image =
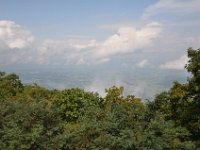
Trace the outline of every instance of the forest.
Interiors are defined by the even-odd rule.
[[[96,93],[77,88],[73,88],[61,90],[51,90],[40,86],[36,84],[28,85],[24,85],[16,73],[7,74],[0,70],[0,149],[3,150],[148,150],[191,150],[200,149],[200,49],[188,48],[187,53],[189,60],[185,67],[190,74],[185,84],[175,81],[169,90],[157,94],[154,99],[145,101],[132,95],[123,95],[124,88],[114,86],[105,90],[107,96],[103,97]]]

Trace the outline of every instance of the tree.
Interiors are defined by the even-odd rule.
[[[19,80],[19,76],[13,73],[14,74],[10,74],[6,75],[4,72],[0,72],[0,98],[13,97],[17,95],[17,93],[18,93],[22,92],[24,87],[23,88],[23,83],[22,85],[20,78]]]
[[[77,88],[74,88],[70,89],[66,89],[57,93],[53,99],[54,99],[53,102],[54,104],[58,105],[59,109],[60,109],[61,115],[63,119],[64,120],[68,122],[75,121],[79,118],[78,117],[84,114],[84,107],[86,107],[88,105],[93,105],[93,104],[97,105],[99,102],[99,95],[91,92],[85,92],[84,90]]]
[[[197,49],[195,50],[191,48],[188,49],[188,54],[189,62],[186,66],[187,70],[191,73],[191,77],[188,79],[189,89],[189,95],[188,100],[189,98],[191,102],[189,107],[188,110],[187,116],[188,120],[187,119],[188,123],[187,126],[189,129],[193,134],[193,137],[196,141],[197,139],[200,147],[200,109],[199,110],[200,106],[200,49]]]
[[[173,120],[170,120],[166,121],[163,116],[162,113],[157,113],[154,117],[149,123],[147,128],[146,129],[145,133],[144,131],[143,141],[141,145],[142,148],[147,149],[168,149],[172,150],[183,149],[191,150],[196,149],[196,148],[195,144],[191,141],[189,132],[186,128],[179,126],[177,126]]]
[[[5,150],[12,150],[17,149],[26,150],[43,149],[47,149],[51,150],[60,149],[64,145],[63,136],[63,125],[59,113],[58,109],[54,106],[49,106],[47,101],[37,101],[31,103],[27,103],[27,101],[1,101],[0,104],[0,149]]]
[[[198,148],[200,145],[200,108],[200,55],[200,49],[195,50],[189,47],[188,52],[188,56],[189,60],[187,65],[186,66],[187,69],[191,74],[190,78],[188,78],[188,83],[184,84],[178,83],[180,82],[175,81],[171,89],[156,96],[154,101],[149,103],[148,106],[151,111],[150,112],[155,115],[158,112],[162,113],[166,121],[170,120],[174,120],[177,126],[180,126],[188,128],[187,129],[191,134],[191,139],[196,142]]]
[[[195,50],[191,48],[189,48],[188,51],[189,64],[186,65],[187,70],[192,74],[192,77],[188,79],[189,85],[190,90],[189,88],[189,90],[191,95],[195,100],[196,101],[198,102],[196,103],[200,103],[200,49]]]

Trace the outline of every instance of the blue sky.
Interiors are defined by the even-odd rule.
[[[200,23],[200,13],[199,8],[200,4],[200,0],[142,0],[138,1],[134,0],[103,0],[99,1],[95,0],[61,0],[57,1],[53,0],[28,0],[22,0],[18,1],[8,0],[2,0],[0,7],[0,60],[1,66],[10,66],[18,64],[43,65],[66,65],[70,64],[83,65],[105,65],[110,63],[119,58],[126,58],[117,61],[123,60],[122,64],[126,66],[130,65],[141,68],[148,67],[156,67],[162,69],[182,70],[185,63],[187,62],[186,49],[191,46],[198,48],[200,41],[199,31]],[[138,61],[133,64],[126,60],[132,55]],[[156,59],[151,57],[153,52],[157,57]],[[143,55],[140,60],[135,57]]]
[[[36,34],[39,36],[53,36],[51,37],[60,36],[67,36],[64,34],[87,34],[87,32],[91,32],[91,29],[95,30],[99,25],[104,24],[112,24],[120,22],[124,22],[136,19],[140,16],[143,11],[151,2],[147,3],[143,0],[138,3],[132,0],[118,0],[117,2],[112,0],[103,0],[99,1],[87,0],[63,0],[57,1],[53,0],[33,1],[21,0],[19,1],[8,0],[1,2],[0,6],[1,12],[0,17],[7,20],[7,19],[16,21],[18,23],[28,27]],[[50,34],[46,31],[53,30]],[[89,35],[92,33],[88,33]]]

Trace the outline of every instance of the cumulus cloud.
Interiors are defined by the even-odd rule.
[[[35,39],[31,32],[25,28],[19,25],[12,21],[8,20],[3,20],[1,21],[0,22],[0,63],[1,65],[10,64],[18,62],[20,63],[21,62],[25,63],[31,59],[32,59],[31,55],[30,51],[31,52],[30,48],[31,46],[35,41]]]
[[[119,54],[131,53],[136,51],[136,50],[148,48],[148,47],[152,46],[153,43],[156,38],[158,38],[160,33],[162,29],[160,24],[156,22],[151,22],[153,23],[150,23],[140,29],[138,29],[131,27],[123,27],[119,28],[118,33],[113,35],[109,37],[101,44],[99,46],[97,49],[97,51],[95,54],[95,58],[103,58],[114,55]]]
[[[183,70],[185,65],[186,65],[188,61],[188,57],[185,55],[179,58],[179,59],[167,62],[165,64],[161,64],[160,67],[162,69],[170,69],[179,70]]]
[[[17,48],[20,49],[24,48],[34,41],[34,37],[31,34],[31,32],[25,29],[19,25],[12,21],[9,21],[3,20],[1,21],[0,22],[0,40],[2,44],[3,42],[4,46],[6,46],[11,49]]]
[[[157,14],[164,13],[170,13],[177,12],[181,14],[182,16],[182,13],[199,13],[200,11],[199,6],[200,8],[200,1],[198,0],[159,0],[158,2],[148,7],[143,15],[143,18],[147,18]]]
[[[69,63],[84,64],[89,64],[94,63],[98,64],[107,62],[112,58],[110,57],[114,55],[132,53],[138,50],[147,48],[152,46],[156,38],[158,38],[162,28],[160,24],[156,22],[149,23],[142,27],[138,29],[131,27],[120,27],[117,33],[108,37],[102,41],[98,41],[93,38],[87,39],[89,38],[70,38],[58,40],[52,39],[38,39],[33,36],[31,32],[22,26],[17,24],[12,21],[4,20],[0,22],[0,43],[1,47],[0,52],[3,55],[0,55],[1,61],[0,59],[1,64],[18,63],[24,63],[51,64],[65,64]]]

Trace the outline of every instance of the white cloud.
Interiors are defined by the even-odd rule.
[[[148,60],[146,59],[144,59],[138,63],[137,66],[141,68],[142,68],[149,64]]]
[[[139,29],[134,28],[129,26],[121,27],[118,29],[117,33],[110,36],[103,41],[98,41],[94,39],[90,39],[85,41],[81,40],[71,40],[69,41],[69,45],[74,48],[76,48],[77,53],[75,52],[72,53],[74,59],[78,59],[78,64],[89,63],[94,63],[99,64],[104,63],[110,61],[111,57],[115,55],[131,53],[134,53],[135,51],[151,47],[154,43],[154,40],[159,37],[162,28],[160,24],[156,22],[152,22]]]
[[[183,70],[185,65],[186,65],[188,61],[188,57],[185,55],[179,58],[179,59],[167,62],[165,64],[161,64],[160,67],[162,69],[170,69],[179,70]]]
[[[0,39],[1,43],[2,43],[6,44],[4,45],[11,49],[17,48],[21,49],[26,47],[27,46],[32,42],[34,41],[34,37],[31,34],[31,32],[25,29],[19,25],[12,21],[11,21],[4,20],[0,21]]]
[[[160,24],[156,22],[151,22],[153,23],[150,23],[140,29],[138,29],[131,27],[123,27],[119,28],[118,33],[113,35],[108,38],[98,47],[96,52],[95,55],[96,58],[101,58],[108,57],[113,55],[120,54],[132,53],[140,49],[144,49],[152,46],[155,39],[158,38],[160,33],[162,29]]]
[[[152,46],[156,38],[158,38],[160,33],[162,29],[160,23],[154,22],[150,23],[139,29],[132,27],[120,27],[117,33],[109,37],[102,41],[98,41],[93,38],[70,38],[58,40],[48,39],[38,39],[33,36],[30,31],[12,21],[2,20],[4,21],[0,21],[0,46],[2,47],[0,50],[0,60],[1,64],[18,63],[27,63],[50,64],[65,64],[69,63],[84,64],[91,64],[95,63],[99,64],[104,63],[109,61],[113,55],[132,53],[138,50],[144,49]]]
[[[182,15],[184,14],[193,13],[199,13],[200,11],[200,1],[198,0],[159,0],[158,2],[148,7],[143,15],[143,18],[147,18],[157,14],[164,13],[172,13],[177,12]]]

